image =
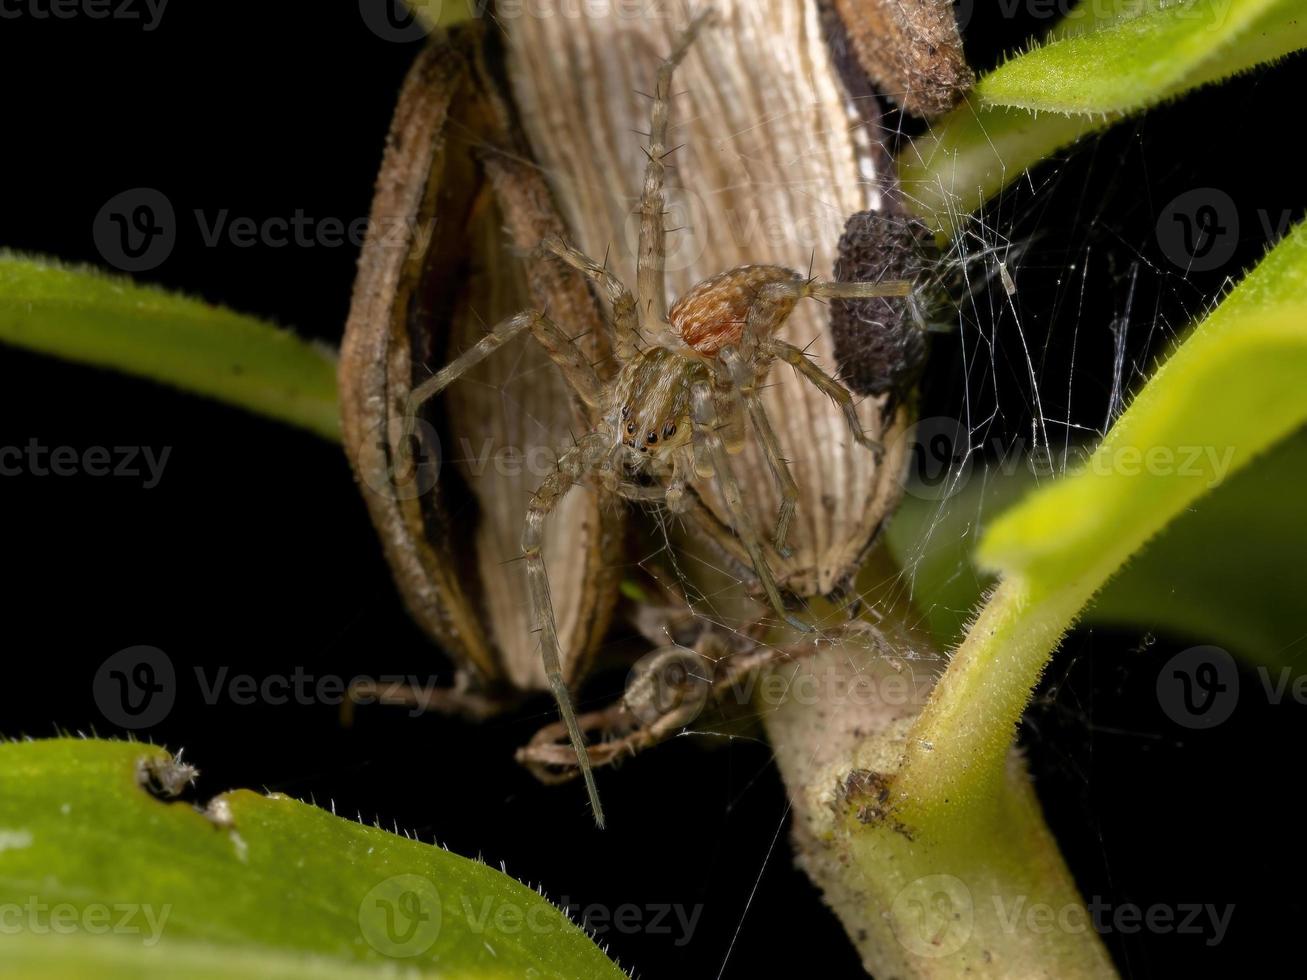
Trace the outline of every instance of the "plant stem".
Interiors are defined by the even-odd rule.
[[[988,740],[989,751],[999,751],[998,775],[969,798],[948,796],[939,807],[913,807],[900,801],[904,760],[916,746],[910,733],[942,659],[932,640],[913,626],[922,620],[904,599],[882,594],[874,604],[881,612],[879,641],[866,643],[850,640],[785,669],[792,689],[822,692],[815,704],[795,698],[762,714],[793,804],[795,846],[800,864],[825,894],[873,975],[901,977],[1014,976],[1102,977],[1115,975],[1041,812],[1021,758],[1010,749],[1010,737]],[[1009,685],[1018,716],[1025,700],[1020,675],[1040,669],[1034,655],[1024,664],[1013,663]],[[885,553],[877,552],[863,581],[897,582]],[[1029,916],[1033,908],[1054,909],[1060,929],[1042,930]],[[973,674],[965,671],[959,689],[942,700],[945,705],[964,703]],[[957,716],[949,712],[942,723],[955,725]],[[816,683],[803,683],[802,673],[814,674]]]

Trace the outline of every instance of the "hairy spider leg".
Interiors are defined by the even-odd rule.
[[[597,374],[578,346],[548,317],[538,311],[523,311],[500,322],[482,339],[431,377],[412,389],[406,401],[401,452],[406,459],[412,452],[412,437],[419,409],[466,372],[516,336],[529,329],[551,359],[559,368],[579,398],[589,407],[598,407],[601,387]]]
[[[596,432],[586,436],[559,458],[556,469],[544,479],[533,495],[529,505],[522,540],[522,550],[526,564],[532,612],[541,636],[541,656],[548,682],[577,757],[597,826],[602,829],[605,821],[584,736],[573,708],[570,695],[561,667],[559,643],[550,589],[542,552],[545,522],[557,504],[587,470],[594,468],[608,453],[609,434]]]
[[[725,365],[730,377],[732,390],[744,403],[762,448],[764,457],[781,496],[774,536],[774,547],[783,558],[789,554],[786,544],[790,524],[798,503],[799,491],[797,484],[782,454],[779,440],[762,403],[756,382],[756,372],[737,348],[727,346],[719,352],[719,357]]]
[[[851,434],[859,444],[878,455],[883,452],[883,446],[865,433],[857,414],[856,405],[852,394],[847,387],[826,372],[799,348],[791,344],[773,338],[764,342],[762,349],[765,354],[790,364],[806,380],[832,399],[843,414]]]
[[[858,418],[854,399],[847,387],[823,370],[800,349],[774,336],[791,311],[796,300],[807,297],[822,299],[849,299],[892,296],[908,296],[911,292],[911,284],[905,281],[867,282],[818,282],[795,275],[795,280],[769,283],[760,290],[747,316],[746,332],[759,343],[759,354],[766,359],[776,358],[791,364],[800,375],[833,400],[843,413],[850,432],[860,445],[878,454],[884,450],[880,443],[866,435]]]
[[[662,323],[666,318],[664,191],[666,146],[673,74],[713,11],[709,9],[695,18],[681,35],[671,53],[658,69],[653,96],[646,168],[641,199],[641,223],[637,259],[637,292],[641,316],[648,322]]]
[[[738,483],[730,463],[728,455],[717,430],[720,423],[711,381],[704,379],[695,382],[692,389],[693,421],[696,448],[701,446],[711,465],[730,515],[732,524],[752,562],[755,571],[772,607],[790,626],[801,632],[811,632],[809,627],[788,613],[785,608],[772,573],[763,553],[756,530],[743,504]]]
[[[610,326],[613,352],[619,363],[625,363],[635,357],[641,344],[641,338],[635,298],[621,280],[603,265],[596,262],[584,253],[554,235],[542,241],[541,246],[602,287],[607,296],[611,309],[612,321]]]

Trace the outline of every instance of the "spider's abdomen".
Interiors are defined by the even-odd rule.
[[[750,310],[762,290],[769,284],[801,281],[802,277],[791,270],[771,265],[751,265],[737,268],[702,281],[683,294],[669,311],[668,320],[689,347],[706,356],[716,356],[725,345],[738,345],[745,329]],[[772,330],[788,316],[795,302],[794,297],[767,302],[765,313],[757,323],[766,331]]]

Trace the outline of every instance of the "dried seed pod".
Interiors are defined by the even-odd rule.
[[[885,212],[863,211],[850,215],[839,243],[839,256],[835,264],[835,278],[844,281],[905,280],[920,284],[911,296],[831,301],[831,326],[840,375],[851,390],[862,395],[890,395],[891,401],[913,390],[927,359],[928,349],[927,326],[943,317],[937,303],[942,291],[933,288],[939,256],[929,229],[920,221]]]
[[[831,41],[838,57],[852,56],[881,92],[909,113],[931,119],[955,106],[976,81],[963,52],[958,23],[951,0],[821,0]]]
[[[414,619],[472,676],[472,690],[531,690],[545,686],[535,637],[526,621],[526,582],[518,547],[529,490],[576,427],[579,415],[556,368],[526,337],[517,353],[485,362],[480,371],[426,407],[412,437],[420,442],[416,467],[402,451],[408,394],[445,359],[469,345],[501,316],[531,305],[564,317],[598,360],[599,311],[584,279],[557,261],[529,251],[544,237],[563,230],[538,171],[522,161],[507,107],[485,65],[479,27],[434,35],[406,79],[389,137],[342,348],[340,379],[345,446],[401,593]],[[579,489],[568,496],[544,548],[551,567],[565,671],[571,681],[581,676],[607,625],[616,596],[614,551],[621,538],[622,511],[600,507],[595,493]]]
[[[669,159],[675,184],[668,189],[668,256],[669,301],[711,275],[749,263],[772,263],[832,277],[837,246],[847,215],[880,207],[883,151],[841,82],[815,0],[720,0],[715,25],[701,33],[679,70],[671,116],[679,146]],[[517,18],[509,30],[510,78],[535,155],[545,167],[578,246],[593,255],[609,254],[612,267],[626,282],[634,282],[638,221],[632,217],[646,154],[639,132],[647,127],[649,83],[685,23],[680,17],[565,16]],[[858,409],[864,431],[890,448],[882,458],[853,442],[838,408],[781,366],[771,372],[763,398],[798,486],[799,508],[791,528],[788,556],[767,555],[779,584],[800,595],[830,594],[852,574],[899,494],[908,414],[886,394],[865,399]],[[732,460],[754,519],[766,533],[781,502],[756,439],[746,439],[743,453]],[[836,369],[828,309],[805,300],[779,333],[832,371]],[[737,559],[736,574],[748,579],[751,566],[726,518],[727,510],[710,480],[694,486],[703,505],[691,513],[716,544]]]

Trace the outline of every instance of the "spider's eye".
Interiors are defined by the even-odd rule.
[[[646,440],[649,444],[653,444],[657,442],[658,436],[656,432],[651,431],[646,435]]]
[[[626,430],[628,434],[633,434],[636,428],[634,423],[627,423]]]
[[[628,419],[630,414],[630,409],[629,405],[623,407],[621,411],[621,416],[623,420]]]
[[[676,433],[676,426],[674,423],[668,422],[664,427],[662,434],[664,439],[669,439]]]

